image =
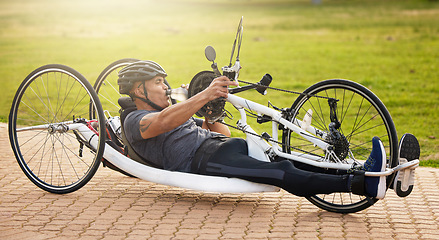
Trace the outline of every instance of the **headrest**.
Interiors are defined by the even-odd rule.
[[[136,106],[131,97],[122,97],[118,99],[118,104],[120,105],[123,110],[131,108],[136,108]]]

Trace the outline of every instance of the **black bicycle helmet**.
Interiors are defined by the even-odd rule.
[[[164,69],[160,65],[155,62],[151,61],[139,61],[130,64],[121,70],[120,70],[118,75],[119,79],[118,80],[119,90],[120,94],[128,94],[132,88],[133,84],[140,81],[146,81],[158,76],[166,77],[167,75]]]
[[[130,92],[135,82],[144,82],[152,79],[157,76],[161,76],[165,78],[167,75],[164,69],[158,64],[156,62],[147,60],[148,61],[140,61],[132,63],[127,66],[119,71],[118,77],[118,81],[119,89],[120,94],[126,94],[130,95],[133,99],[136,98],[140,99],[148,104],[152,107],[160,111],[163,109],[148,99],[147,92],[144,83],[143,85],[145,96],[145,98],[141,98],[131,95]],[[170,89],[170,86],[165,79],[165,83]]]

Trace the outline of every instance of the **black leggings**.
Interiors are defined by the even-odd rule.
[[[198,163],[193,165],[192,171],[196,173],[207,175],[216,176],[235,177],[253,182],[267,184],[277,186],[297,196],[309,196],[317,194],[327,194],[335,192],[349,192],[349,174],[340,175],[328,174],[304,170],[297,168],[290,160],[284,160],[276,162],[263,162],[248,156],[248,150],[246,141],[239,138],[230,138],[225,140],[223,139],[218,148],[204,159],[194,159]],[[197,152],[204,151],[209,151],[207,146],[203,144]]]

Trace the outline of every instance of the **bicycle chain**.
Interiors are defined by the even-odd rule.
[[[311,95],[306,93],[293,91],[289,90],[272,87],[263,85],[256,83],[247,82],[242,80],[238,80],[238,82],[246,84],[254,85],[258,85],[263,87],[266,88],[278,91],[294,94],[307,96],[308,97],[313,97],[327,99],[331,99],[333,98],[321,96],[315,95]]]
[[[232,128],[244,132],[242,133],[250,134],[254,136],[260,137],[268,141],[270,141],[288,148],[292,149],[308,154],[314,155],[320,157],[319,155],[309,152],[306,151],[278,141],[270,138],[265,137],[261,135],[251,132],[247,131],[243,129],[227,123],[223,121],[221,121],[221,123],[227,126]],[[283,89],[267,86],[266,86],[256,83],[247,82],[242,80],[238,80],[238,82],[246,84],[263,86],[264,87],[274,90],[293,94],[302,95],[306,96],[307,97],[313,97],[325,99],[331,99],[333,98],[321,96],[308,94],[307,93],[299,92]]]

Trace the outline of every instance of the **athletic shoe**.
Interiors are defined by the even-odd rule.
[[[402,136],[399,145],[399,149],[398,154],[399,164],[403,164],[416,159],[419,159],[420,155],[420,146],[418,141],[414,135],[407,133]],[[414,169],[406,169],[398,171],[393,184],[393,188],[397,195],[401,197],[406,197],[412,192],[414,183]]]
[[[385,171],[386,165],[386,155],[384,147],[382,141],[377,137],[372,138],[372,152],[367,160],[364,165],[364,170],[368,172],[381,172]],[[383,199],[385,195],[386,191],[386,177],[382,176],[378,177],[366,176],[365,179],[365,184],[366,194],[371,197],[374,197],[378,199]]]

